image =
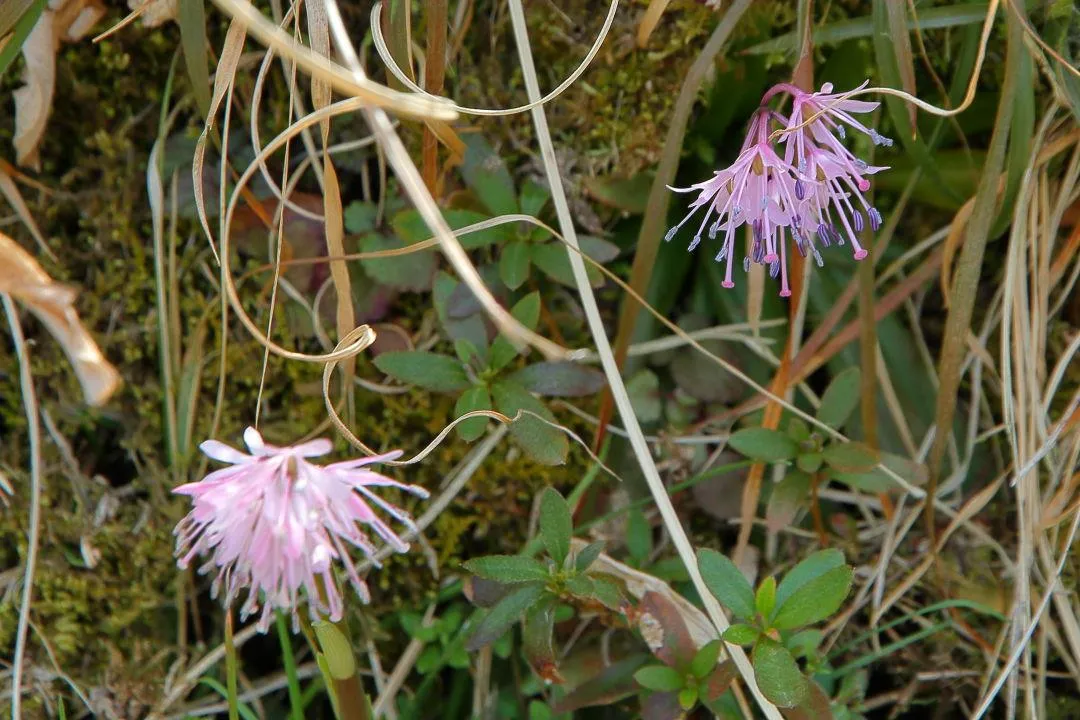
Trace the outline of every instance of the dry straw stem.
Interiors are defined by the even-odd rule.
[[[214,0],[220,9],[231,17],[243,22],[249,33],[265,45],[292,61],[315,78],[329,84],[335,89],[345,95],[362,99],[367,106],[390,110],[400,115],[423,119],[427,118],[449,121],[456,119],[457,112],[444,101],[398,92],[348,71],[314,50],[299,43],[263,15],[246,0]]]
[[[582,257],[579,252],[570,252],[569,258],[584,310],[617,406],[630,436],[630,442],[665,525],[713,624],[721,634],[730,624],[717,600],[709,591],[698,569],[694,551],[674,509],[637,420],[610,346]],[[566,199],[551,137],[542,107],[536,107],[532,112],[546,175],[550,186],[562,234],[571,248],[578,250],[578,241]],[[533,102],[541,97],[528,37],[524,11],[520,0],[510,0],[510,13],[528,95]],[[741,647],[729,645],[727,651],[765,715],[772,720],[779,720],[781,716],[778,710],[758,689],[752,665]]]
[[[494,109],[466,107],[451,103],[450,107],[461,114],[481,116],[505,116],[519,114],[542,106],[557,97],[574,83],[584,72],[598,53],[612,26],[620,0],[612,0],[601,29],[585,57],[579,65],[567,78],[548,94],[524,105],[501,109]],[[435,97],[413,82],[402,70],[394,58],[382,34],[381,12],[383,4],[381,0],[372,6],[370,27],[375,48],[386,67],[398,81],[415,93],[429,97]]]
[[[32,600],[33,585],[40,535],[42,485],[39,410],[31,372],[29,353],[18,317],[18,311],[9,293],[0,291],[0,296],[12,334],[19,370],[22,399],[28,427],[30,488],[27,547],[24,563],[22,593],[16,631],[11,674],[11,720],[21,720],[21,684]],[[0,234],[0,239],[7,238]]]

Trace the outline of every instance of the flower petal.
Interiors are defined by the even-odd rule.
[[[253,461],[253,457],[221,442],[216,440],[205,440],[200,445],[200,450],[206,455],[212,459],[231,464],[239,464]]]

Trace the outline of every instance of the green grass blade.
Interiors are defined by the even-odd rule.
[[[26,10],[15,24],[10,38],[0,51],[0,79],[7,69],[21,50],[23,44],[45,8],[45,0],[35,0],[31,6]]]
[[[986,18],[986,2],[927,9],[920,12],[918,27],[923,31],[927,30],[979,24]],[[851,39],[869,37],[874,33],[873,22],[870,16],[826,24],[813,31],[813,42],[816,47],[838,43]],[[797,50],[799,41],[796,32],[790,32],[764,42],[756,44],[744,50],[743,54],[758,55],[776,53],[789,53]],[[913,31],[916,26],[913,20],[908,20],[908,28]]]
[[[276,627],[282,652],[284,671],[286,675],[290,707],[290,720],[304,720],[303,711],[305,704],[301,690],[294,653],[291,644],[291,637],[284,617],[280,613],[276,618]]]
[[[212,690],[222,698],[228,700],[228,690],[220,682],[213,678],[204,676],[199,679],[199,684],[205,685]],[[239,716],[245,720],[260,720],[255,712],[245,703],[238,702],[236,706]]]
[[[211,98],[210,91],[210,77],[208,59],[208,43],[206,33],[206,21],[204,0],[179,0],[177,22],[180,27],[184,58],[196,103],[204,119],[208,118]]]

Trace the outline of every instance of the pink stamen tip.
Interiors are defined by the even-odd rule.
[[[790,297],[792,293],[790,289],[784,289],[780,291],[779,295],[782,297]]]
[[[729,289],[733,288],[735,285],[734,281],[725,280],[723,281],[722,282],[722,286]]]
[[[779,256],[775,253],[769,253],[764,256],[763,260],[765,264],[770,264],[779,260]]]
[[[858,179],[858,187],[861,192],[865,192],[869,190],[872,184],[867,180],[863,179]]]
[[[854,253],[854,258],[857,260],[861,260],[867,257],[868,251],[861,248]]]

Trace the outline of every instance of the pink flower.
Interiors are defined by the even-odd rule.
[[[786,162],[797,165],[801,174],[813,180],[814,186],[797,224],[814,229],[821,244],[827,248],[834,238],[842,246],[846,238],[851,242],[855,259],[860,260],[868,255],[858,241],[857,235],[863,231],[867,220],[874,231],[883,223],[880,213],[868,203],[863,194],[870,188],[870,182],[864,177],[889,168],[871,166],[855,156],[839,140],[846,137],[845,127],[850,127],[869,136],[876,145],[891,147],[893,142],[855,119],[851,114],[872,112],[880,103],[846,99],[842,94],[831,94],[832,84],[825,83],[820,92],[808,93],[792,87],[793,105],[784,138]],[[844,231],[839,231],[833,217],[834,211]],[[815,259],[821,260],[815,250]]]
[[[686,188],[670,188],[677,192],[697,192],[698,196],[691,204],[690,211],[679,223],[667,232],[665,239],[669,241],[703,206],[707,209],[688,249],[692,252],[701,241],[702,233],[715,213],[715,220],[708,229],[709,239],[714,239],[721,229],[725,231],[723,244],[715,257],[716,261],[727,261],[723,287],[733,288],[732,265],[736,229],[745,223],[751,227],[753,236],[751,257],[754,262],[768,264],[774,277],[778,271],[783,273],[783,295],[787,290],[785,229],[791,225],[791,218],[797,214],[800,199],[795,168],[776,154],[769,141],[769,121],[773,114],[763,107],[752,117],[747,137],[739,156],[731,166],[715,173],[713,178]]]
[[[371,471],[364,466],[395,459],[401,451],[321,466],[307,460],[331,452],[330,440],[320,439],[285,448],[266,444],[257,430],[249,427],[243,434],[250,456],[212,439],[199,445],[207,456],[232,465],[211,473],[201,481],[176,487],[173,492],[191,496],[195,507],[176,527],[178,565],[185,569],[196,554],[211,556],[198,571],[203,574],[217,568],[210,592],[215,598],[224,586],[223,604],[230,607],[244,587],[249,591],[240,611],[242,620],[261,609],[257,627],[265,633],[277,608],[292,614],[294,631],[298,629],[298,607],[302,590],[312,618],[327,616],[333,621],[342,618],[343,600],[333,576],[333,561],[340,561],[353,588],[365,603],[370,599],[365,582],[359,577],[350,555],[350,545],[372,558],[376,549],[361,527],[366,525],[397,552],[405,552],[409,546],[372,510],[372,504],[412,530],[416,530],[408,514],[372,493],[371,487],[391,486],[425,498],[429,493],[420,487],[400,483]]]
[[[866,113],[876,108],[879,103],[854,100],[831,92],[832,86],[826,83],[818,93],[808,93],[788,84],[778,84],[764,95],[761,106],[754,114],[741,153],[730,167],[716,172],[713,178],[686,188],[670,188],[678,192],[698,192],[688,214],[664,236],[668,241],[703,207],[707,209],[688,249],[695,250],[707,226],[710,241],[723,229],[725,236],[715,259],[727,261],[723,287],[733,287],[732,272],[736,228],[745,223],[751,228],[750,250],[742,262],[746,271],[752,262],[768,266],[771,277],[781,279],[780,296],[791,296],[787,269],[788,237],[801,256],[812,255],[819,266],[824,263],[818,248],[850,241],[856,261],[868,256],[857,237],[868,221],[873,231],[881,227],[882,215],[863,196],[870,186],[866,176],[888,168],[868,166],[841,144],[847,126],[866,134],[877,144],[891,146],[892,142],[856,120],[851,113]],[[793,104],[789,118],[768,107],[769,100],[781,92],[792,96]]]

